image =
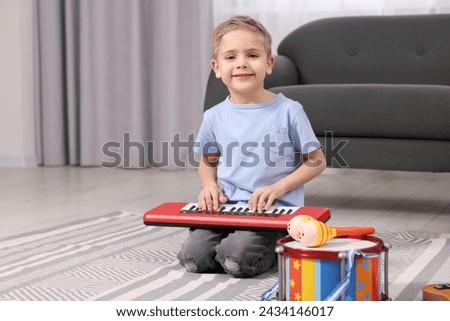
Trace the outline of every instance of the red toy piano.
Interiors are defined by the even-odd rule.
[[[210,228],[227,228],[253,230],[279,230],[286,231],[288,223],[295,215],[308,215],[320,221],[325,222],[330,218],[330,212],[328,208],[316,207],[294,207],[282,206],[284,207],[273,206],[269,209],[261,213],[251,212],[245,204],[226,204],[220,205],[218,211],[212,212],[206,212],[199,209],[196,203],[164,203],[146,212],[143,219],[145,225],[187,227]]]

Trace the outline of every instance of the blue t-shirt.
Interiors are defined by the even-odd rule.
[[[194,152],[199,154],[214,153],[220,153],[218,168],[218,179],[225,196],[232,201],[247,201],[256,188],[261,186],[270,185],[293,172],[301,162],[301,154],[306,154],[320,148],[320,144],[301,105],[279,93],[272,100],[258,104],[234,104],[228,99],[206,111],[194,145]],[[304,202],[304,196],[303,185],[283,195],[275,204],[289,206],[302,206]]]

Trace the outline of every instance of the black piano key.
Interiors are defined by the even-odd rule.
[[[265,217],[276,217],[283,213],[289,214],[293,212],[292,208],[288,210],[275,208],[272,210],[267,211],[264,209],[260,212],[251,212],[249,207],[239,207],[235,206],[228,209],[227,206],[221,206],[217,211],[209,210],[201,210],[197,205],[193,205],[187,209],[182,210],[181,213],[188,214],[207,214],[212,215],[216,214],[223,215],[229,215],[252,216],[257,216],[257,215]]]
[[[287,214],[291,214],[293,211],[294,210],[290,209],[287,211]]]
[[[182,211],[182,213],[191,214],[193,213],[197,213],[198,211],[198,207],[196,205],[192,205],[191,207]]]

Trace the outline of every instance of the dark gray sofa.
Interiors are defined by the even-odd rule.
[[[417,171],[450,172],[450,15],[412,15],[408,16],[372,16],[329,18],[312,22],[293,31],[280,43],[273,74],[266,79],[266,87],[275,92],[281,92],[303,105],[318,137],[325,149],[328,166],[375,169]],[[212,73],[209,78],[205,101],[205,110],[222,101],[228,94],[227,89]]]

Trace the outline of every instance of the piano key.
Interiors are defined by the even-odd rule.
[[[281,207],[273,206],[267,210],[264,210],[260,213],[255,212],[251,211],[248,207],[240,206],[239,207],[234,204],[220,204],[218,210],[213,212],[214,211],[201,211],[197,203],[189,203],[180,210],[181,213],[211,214],[209,213],[225,214],[230,213],[228,214],[245,213],[248,215],[281,215],[279,214],[287,215],[291,214],[298,210],[301,207],[297,207],[283,206]]]

